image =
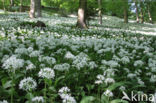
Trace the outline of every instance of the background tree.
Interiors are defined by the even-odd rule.
[[[135,6],[136,11],[135,9],[136,15],[136,20],[138,24],[139,22],[139,16],[138,11],[139,13],[138,8],[138,1],[136,0],[134,0]]]
[[[98,12],[99,18],[99,24],[102,24],[102,1],[100,0],[98,0],[98,4],[99,8]]]
[[[11,10],[14,5],[14,0],[10,0],[10,8]]]
[[[140,7],[141,19],[141,23],[144,23],[144,5],[143,1],[140,1]]]
[[[35,1],[37,0],[31,0],[30,8],[29,17],[31,18],[35,18],[35,6],[36,2]]]
[[[23,10],[23,0],[20,0],[20,12],[24,11]]]
[[[149,20],[150,23],[153,23],[151,12],[152,8],[151,10],[152,3],[151,5],[152,1],[151,0],[147,0],[149,1],[146,0],[147,7],[147,9]]]
[[[37,17],[41,17],[42,16],[41,11],[41,7],[42,9],[41,4],[41,0],[36,0],[36,5]]]
[[[123,4],[124,14],[124,22],[127,23],[128,23],[128,0],[123,0],[124,6]]]
[[[86,29],[87,28],[86,21],[86,16],[87,4],[87,0],[79,0],[79,4],[78,13],[77,26],[78,27],[82,29]]]

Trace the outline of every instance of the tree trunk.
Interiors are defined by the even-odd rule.
[[[139,23],[139,19],[138,10],[138,4],[136,0],[135,1],[136,13],[136,19],[137,23]]]
[[[144,11],[143,7],[144,9],[143,1],[140,1],[140,6],[141,18],[141,23],[144,23]]]
[[[14,6],[14,0],[10,0],[10,5],[13,6]]]
[[[5,0],[2,0],[3,5],[3,9],[5,13],[6,11],[5,4]]]
[[[152,23],[153,23],[153,22],[150,10],[150,6],[148,4],[148,10],[149,22]]]
[[[20,12],[24,11],[23,10],[23,0],[20,0]]]
[[[31,0],[30,8],[29,17],[31,18],[35,18],[35,3],[36,5],[35,0]]]
[[[141,7],[141,23],[144,23],[144,18],[143,9]]]
[[[128,1],[126,0],[124,0],[124,22],[127,23],[128,23]]]
[[[37,0],[36,5],[37,3],[36,9],[37,13],[37,17],[41,17],[42,16],[41,11],[41,0]]]
[[[100,0],[98,0],[99,12],[98,10],[99,20],[99,24],[102,24],[102,1]]]
[[[10,8],[11,10],[14,5],[14,0],[10,0]]]
[[[77,26],[78,27],[82,29],[87,29],[86,20],[86,12],[87,4],[87,0],[79,0],[79,6],[78,13]]]
[[[128,13],[127,9],[124,9],[124,22],[127,23],[128,23]]]

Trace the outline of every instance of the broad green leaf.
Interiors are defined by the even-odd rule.
[[[87,96],[83,98],[80,103],[90,103],[94,101],[95,99],[95,97],[91,96]]]
[[[118,82],[116,83],[115,83],[111,85],[106,89],[109,89],[111,91],[115,90],[117,87],[122,86],[126,83],[122,82]]]
[[[10,87],[11,87],[12,83],[11,79],[10,81],[7,81],[3,86],[4,89],[6,89]]]
[[[113,100],[109,103],[129,103],[129,102],[124,100],[118,99],[114,99],[116,100]]]

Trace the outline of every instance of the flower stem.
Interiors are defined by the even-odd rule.
[[[11,103],[13,103],[13,88],[14,76],[15,72],[16,71],[12,72],[11,81],[12,79],[11,88]]]
[[[45,82],[44,89],[45,89],[44,93],[45,103],[46,103],[46,91],[47,87],[46,84],[46,80]]]

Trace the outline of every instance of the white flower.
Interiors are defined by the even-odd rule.
[[[139,60],[138,60],[134,62],[134,66],[137,67],[137,66],[141,67],[144,63],[143,61]]]
[[[29,65],[27,67],[26,65],[26,70],[31,70],[36,68],[36,67],[31,61],[27,61],[25,62]]]
[[[59,94],[68,94],[70,91],[71,90],[67,87],[61,87],[63,88],[59,89]]]
[[[22,59],[17,59],[15,55],[12,56],[5,61],[4,61],[3,65],[4,69],[8,69],[10,71],[15,71],[15,70],[20,68],[23,67],[24,63],[24,60]]]
[[[90,61],[88,66],[92,69],[93,69],[97,67],[98,67],[94,61],[91,62]]]
[[[40,77],[49,79],[53,79],[55,76],[54,70],[50,68],[44,68],[40,70],[38,74],[39,76]]]
[[[52,65],[56,63],[56,59],[52,57],[44,56],[40,56],[39,59],[40,62],[44,62],[50,65]]]
[[[27,55],[28,53],[27,49],[25,48],[17,48],[16,50],[15,48],[15,53],[18,54],[22,55],[23,54]]]
[[[64,99],[63,98],[63,103],[76,103],[76,99],[75,101],[74,97],[69,96],[67,97]]]
[[[107,84],[115,83],[115,80],[112,78],[106,78],[104,82]]]
[[[65,55],[65,58],[68,59],[74,59],[75,57],[71,52],[67,52]]]
[[[108,89],[103,93],[105,96],[112,97],[113,97],[113,93],[109,90]]]
[[[67,87],[62,87],[58,92],[58,93],[63,100],[63,103],[76,103],[76,99],[75,101],[74,97],[72,97],[70,93],[70,89]]]
[[[138,82],[141,86],[144,86],[145,85],[143,81],[139,78],[137,78]]]
[[[33,98],[32,97],[32,102],[39,103],[44,103],[44,98],[41,96],[37,96]]]
[[[1,103],[9,103],[5,100],[1,101],[0,102]]]
[[[130,62],[130,60],[127,56],[123,56],[125,57],[121,58],[121,62],[124,64],[126,64]]]
[[[124,91],[127,89],[123,86],[120,86],[119,90]]]
[[[150,79],[150,82],[155,83],[156,81],[156,75],[152,75]]]
[[[65,64],[58,64],[54,66],[54,69],[61,71],[69,70],[70,66],[68,63],[63,63]]]
[[[31,57],[39,57],[41,53],[42,52],[35,50],[37,51],[33,51],[28,55]]]
[[[105,78],[103,75],[99,74],[98,76],[97,74],[97,79],[99,79],[95,81],[95,84],[102,84],[104,82]]]
[[[132,79],[136,77],[138,75],[131,73],[130,73],[126,76],[131,79]]]
[[[24,79],[20,81],[19,88],[25,90],[26,91],[30,91],[36,89],[37,85],[36,81],[32,78],[30,77],[26,77],[28,78],[24,78]]]

